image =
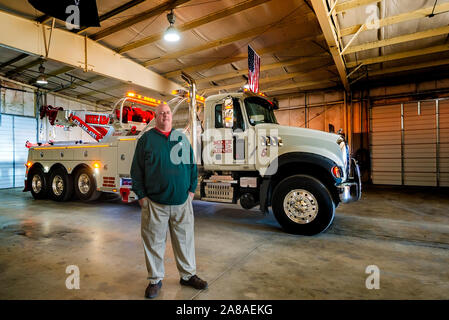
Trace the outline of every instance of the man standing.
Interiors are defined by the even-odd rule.
[[[149,284],[145,292],[145,298],[155,298],[159,293],[164,275],[164,256],[167,234],[169,229],[177,268],[181,276],[180,283],[201,290],[207,288],[207,282],[199,278],[196,274],[196,269],[194,239],[194,222],[192,201],[197,184],[197,170],[192,149],[189,142],[184,134],[172,128],[172,116],[170,108],[167,104],[162,103],[156,108],[155,127],[142,135],[137,144],[131,169],[132,189],[138,197],[141,208],[141,231],[148,274]]]

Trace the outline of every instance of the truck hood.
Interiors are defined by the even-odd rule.
[[[255,126],[257,141],[261,141],[260,136],[268,136],[282,138],[282,145],[277,147],[277,156],[288,153],[309,153],[314,154],[331,159],[333,161],[342,168],[346,168],[346,157],[343,151],[337,142],[340,136],[337,134],[329,133],[322,131],[311,129],[286,126],[274,124],[259,124]]]
[[[321,140],[329,142],[336,143],[336,142],[340,136],[338,134],[330,133],[318,130],[313,129],[296,127],[286,126],[274,124],[259,124],[254,127],[258,130],[276,131],[277,130],[280,137],[287,136],[308,138],[316,140]]]

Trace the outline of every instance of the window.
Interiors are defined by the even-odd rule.
[[[270,123],[277,124],[277,122],[273,110],[273,106],[268,100],[258,97],[249,97],[245,99],[245,104],[246,110],[248,117],[249,123],[254,126],[254,125],[262,123]]]
[[[222,119],[222,104],[217,104],[215,107],[215,128],[223,128]]]
[[[241,111],[239,99],[234,98],[233,100],[234,110],[234,122],[233,131],[239,129],[243,131],[245,130],[245,124],[243,118],[242,111]],[[223,128],[222,119],[222,104],[217,104],[215,107],[215,128]]]

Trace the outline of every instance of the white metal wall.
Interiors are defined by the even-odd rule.
[[[28,154],[28,150],[25,146],[26,141],[28,140],[32,142],[36,141],[37,135],[37,122],[35,118],[1,114],[0,127],[0,188],[24,187],[25,165]]]
[[[449,186],[449,100],[431,100],[376,107],[370,109],[370,144],[372,169],[371,176],[374,184],[428,186]]]

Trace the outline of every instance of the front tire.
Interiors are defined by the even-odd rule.
[[[75,176],[74,184],[74,188],[76,196],[82,201],[93,201],[98,199],[101,193],[96,190],[97,186],[96,185],[96,181],[90,169],[88,168],[83,168],[78,170]]]
[[[307,175],[296,175],[286,178],[279,182],[273,191],[272,204],[273,212],[277,220],[284,230],[290,233],[309,236],[318,234],[326,230],[332,224],[335,213],[335,206],[330,193],[324,184],[315,178]]]
[[[47,198],[47,179],[42,169],[38,167],[36,168],[31,169],[28,175],[28,178],[29,188],[34,199],[38,200]]]
[[[61,202],[69,200],[71,198],[73,191],[73,180],[72,176],[68,174],[63,168],[57,168],[51,171],[48,187],[48,192],[50,196],[53,200]]]

